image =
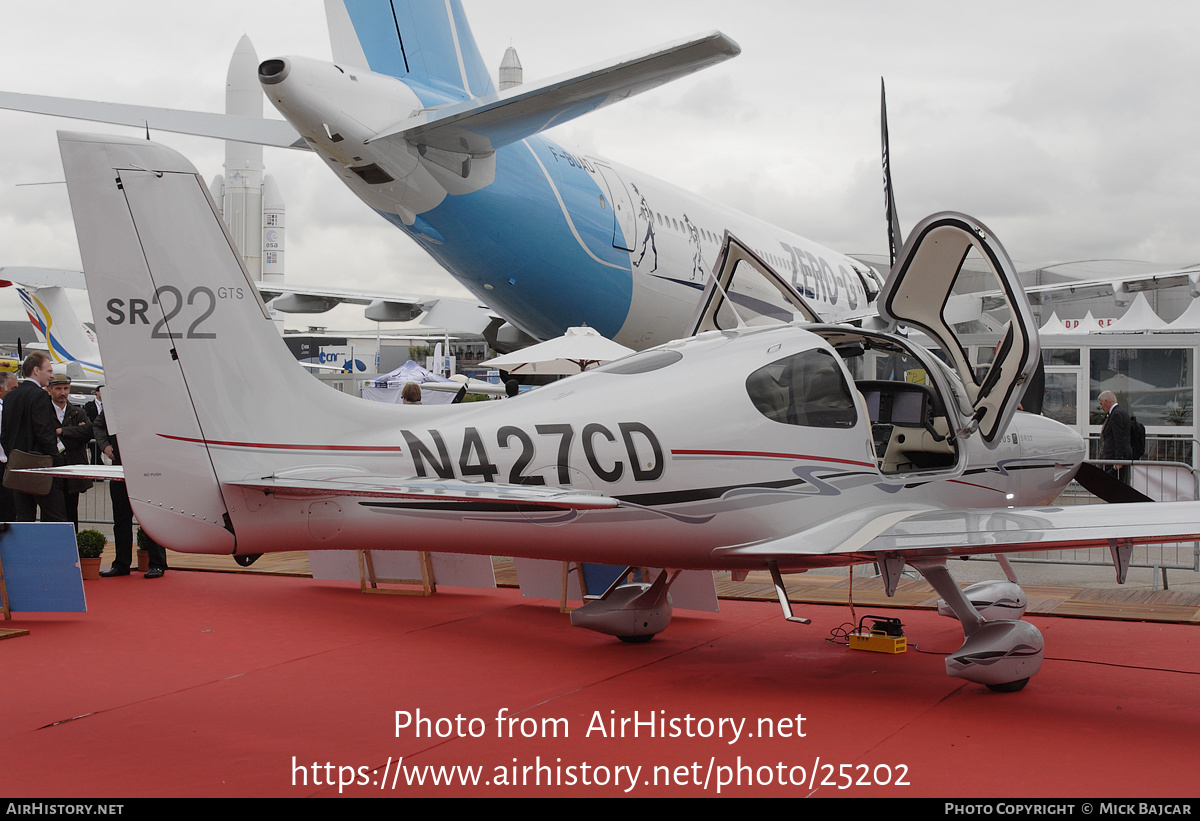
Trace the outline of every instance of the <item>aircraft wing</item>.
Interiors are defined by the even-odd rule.
[[[369,141],[398,139],[455,153],[486,153],[582,115],[643,92],[739,54],[741,48],[723,33],[714,31],[535,83],[530,83],[499,93],[428,111],[383,130]]]
[[[384,300],[398,304],[419,306],[432,301],[436,298],[410,294],[380,293],[372,293],[351,289],[321,288],[289,285],[281,283],[256,282],[258,288],[265,302],[284,296],[294,295],[299,297],[323,300],[328,300],[334,303],[343,303],[368,305],[377,300]],[[279,308],[286,312],[287,308]]]
[[[279,283],[255,282],[265,302],[274,300],[272,307],[285,313],[322,313],[342,303],[367,306],[364,313],[367,318],[376,321],[407,322],[426,312],[423,324],[433,327],[444,327],[458,333],[482,334],[496,314],[477,300],[467,298],[374,292],[345,289],[296,286]],[[84,272],[75,270],[12,266],[0,267],[0,288],[13,283],[28,288],[60,287],[85,290]]]
[[[268,146],[308,150],[308,146],[293,127],[285,121],[244,116],[85,100],[8,92],[0,92],[0,108],[56,116],[221,139]]]
[[[420,324],[459,333],[481,335],[498,315],[485,304],[470,298],[376,293],[342,289],[299,287],[270,283],[256,283],[265,301],[271,301],[271,307],[286,313],[323,313],[341,303],[364,305],[364,317],[370,320],[384,322],[409,322],[424,314]]]
[[[349,476],[328,478],[301,478],[269,477],[261,479],[224,482],[225,485],[287,497],[356,496],[422,504],[453,505],[458,509],[463,505],[511,505],[559,509],[584,510],[612,508],[619,506],[619,500],[600,494],[559,488],[491,483],[477,483],[448,480],[428,480],[366,476]]]
[[[1200,267],[1193,267],[1135,275],[1118,275],[1108,278],[1074,281],[1027,287],[1025,291],[1032,303],[1044,303],[1067,298],[1081,299],[1094,296],[1132,294],[1142,291],[1148,291],[1187,285],[1194,291],[1200,289]],[[989,308],[988,295],[985,295],[984,308]]]
[[[11,266],[0,267],[0,287],[7,287],[13,283],[27,288],[60,287],[82,290],[86,289],[84,273],[77,270]]]
[[[1130,296],[1139,292],[1186,286],[1194,293],[1200,292],[1200,266],[1194,265],[1171,269],[1156,268],[1153,263],[1121,260],[1080,260],[1050,264],[1018,264],[1018,275],[1025,282],[1044,272],[1062,277],[1063,281],[1023,287],[1030,304],[1048,304],[1065,300],[1078,300],[1102,296]],[[981,312],[994,309],[1001,304],[1001,294],[994,290],[959,293],[955,298],[959,303],[952,307],[958,316],[949,318],[951,322],[978,318]],[[860,254],[853,257],[867,265],[887,267],[886,257]],[[976,260],[968,259],[963,266],[963,271],[976,272],[980,269]]]
[[[714,556],[775,560],[781,565],[843,564],[834,557],[846,554],[902,554],[906,559],[1080,548],[1107,548],[1178,541],[1200,541],[1200,502],[1079,505],[1063,507],[938,510],[886,509],[857,511],[779,539],[717,549]]]
[[[458,333],[482,334],[496,315],[490,308],[477,300],[468,298],[372,292],[336,288],[295,286],[278,283],[257,282],[263,301],[271,301],[271,307],[285,313],[319,313],[327,311],[342,303],[364,305],[364,316],[372,321],[409,322],[425,312],[422,324],[434,327],[443,327]]]

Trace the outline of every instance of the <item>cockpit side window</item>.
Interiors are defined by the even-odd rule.
[[[768,418],[781,423],[801,426],[827,428],[851,428],[858,422],[855,404],[840,367],[828,350],[814,349],[783,358],[756,370],[746,380],[747,393],[757,409]]]

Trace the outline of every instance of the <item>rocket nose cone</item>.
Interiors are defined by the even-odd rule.
[[[288,76],[290,65],[287,59],[280,58],[265,60],[259,65],[258,74],[260,83],[267,85],[277,84],[283,81]]]
[[[255,52],[252,42],[248,36],[244,34],[240,39],[234,51],[235,54],[254,54]]]

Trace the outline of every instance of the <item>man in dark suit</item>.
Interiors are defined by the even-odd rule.
[[[53,375],[53,363],[43,352],[33,352],[26,357],[20,369],[24,380],[5,397],[4,410],[0,427],[0,444],[11,460],[13,453],[18,450],[50,456],[55,459],[55,464],[61,464],[57,431],[59,424],[53,402],[45,389]],[[44,496],[36,496],[20,492],[13,492],[17,522],[35,522],[37,508],[41,508],[42,521],[66,521],[62,481],[55,481],[50,492]]]
[[[70,402],[69,397],[72,378],[64,374],[55,374],[51,380],[48,390],[59,417],[58,437],[64,448],[62,453],[64,465],[88,465],[87,446],[93,439],[92,424],[83,408]],[[78,510],[80,494],[91,488],[91,479],[66,478],[55,481],[62,482],[65,502],[66,518],[71,521],[78,533]]]
[[[94,390],[93,399],[85,403],[83,407],[90,424],[94,424],[96,419],[102,410],[102,393],[103,383],[99,383]],[[96,447],[94,438],[88,448],[89,463],[98,465],[104,463],[100,457],[100,449]]]
[[[89,423],[94,423],[102,408],[102,393],[103,383],[96,385],[94,391],[93,398],[87,402],[82,406],[87,416]]]
[[[0,484],[0,522],[15,522],[15,508],[13,492]],[[18,384],[15,374],[5,371],[0,371],[0,421],[2,421],[3,398],[7,396]],[[7,464],[7,456],[0,446],[0,477],[2,477]]]
[[[1131,423],[1129,413],[1117,403],[1116,396],[1110,391],[1104,391],[1098,399],[1101,408],[1107,415],[1102,430],[1102,439],[1101,460],[1131,460],[1133,456],[1130,438]],[[1105,465],[1104,470],[1114,474],[1123,482],[1128,484],[1130,470],[1129,466]]]

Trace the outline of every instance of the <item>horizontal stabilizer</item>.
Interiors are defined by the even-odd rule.
[[[23,469],[16,472],[55,476],[59,478],[87,479],[117,481],[124,481],[124,471],[122,465],[75,465],[46,468],[37,468]]]
[[[486,154],[496,149],[737,55],[741,51],[735,42],[720,32],[711,32],[591,67],[578,72],[516,87],[507,91],[428,111],[382,131],[371,140],[398,139],[455,153]]]
[[[286,148],[309,149],[296,131],[288,122],[253,117],[84,100],[7,92],[0,92],[0,108],[69,118],[229,140],[246,143]]]
[[[504,396],[507,392],[506,386],[502,384],[495,384],[476,379],[469,379],[464,382],[453,381],[449,382],[427,382],[420,385],[421,389],[442,392],[458,392],[465,385],[468,393],[498,396]]]
[[[356,477],[294,479],[281,477],[225,482],[225,485],[281,496],[302,497],[352,496],[401,501],[449,503],[498,504],[580,510],[616,508],[619,504],[618,500],[604,495],[556,488],[488,483],[477,483],[448,480],[432,481],[371,476]]]

